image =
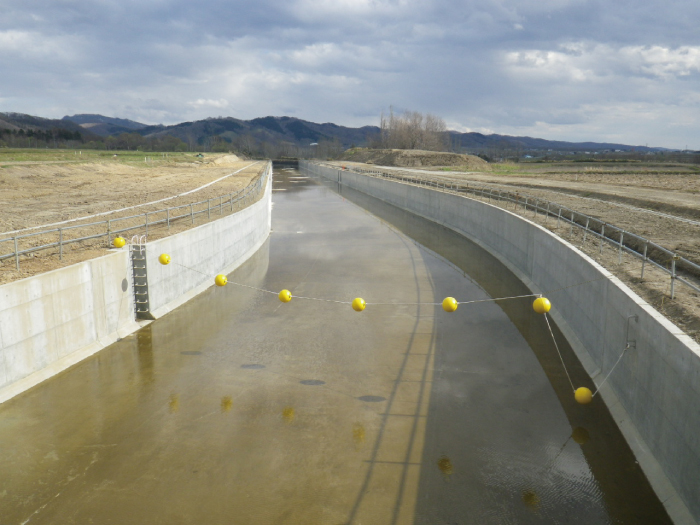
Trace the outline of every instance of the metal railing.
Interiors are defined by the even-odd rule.
[[[264,189],[267,179],[271,172],[269,163],[261,174],[257,175],[250,184],[241,190],[205,200],[129,216],[76,225],[38,231],[22,235],[15,235],[0,240],[0,250],[10,242],[12,247],[11,252],[0,255],[0,261],[14,258],[16,271],[20,271],[20,257],[43,250],[58,248],[59,259],[63,259],[64,246],[72,244],[106,237],[108,246],[113,236],[142,229],[147,236],[150,229],[164,224],[169,230],[171,224],[188,220],[194,225],[197,217],[206,213],[209,220],[213,214],[223,215],[224,211],[233,212],[243,208],[255,200]],[[22,248],[21,243],[31,239],[51,235],[57,240],[34,246]],[[70,233],[82,229],[98,230],[98,233],[75,237],[70,237]],[[135,221],[136,224],[125,225],[123,221]]]
[[[589,234],[600,240],[599,252],[602,253],[604,242],[618,250],[618,262],[622,263],[622,254],[627,253],[641,260],[641,276],[642,280],[648,263],[670,276],[670,297],[675,299],[675,281],[679,282],[700,293],[700,286],[688,280],[700,277],[700,265],[681,256],[675,252],[642,237],[611,224],[554,202],[528,195],[520,192],[506,191],[487,184],[468,182],[463,183],[451,182],[429,177],[410,176],[354,167],[341,169],[337,166],[318,163],[318,165],[330,168],[336,171],[350,171],[380,178],[384,178],[455,193],[469,193],[493,201],[504,202],[507,210],[509,203],[513,204],[513,208],[516,212],[520,208],[524,212],[533,211],[533,218],[539,214],[544,215],[545,225],[550,218],[557,220],[557,228],[562,222],[568,224],[572,234],[574,226],[583,232],[581,246],[585,243]]]

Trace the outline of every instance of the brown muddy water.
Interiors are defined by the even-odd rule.
[[[292,170],[276,170],[273,188],[273,233],[259,253],[229,277],[229,286],[211,289],[166,316],[63,373],[0,406],[0,524],[509,524],[554,523],[609,524],[670,523],[600,398],[587,406],[576,405],[542,318],[532,312],[530,298],[462,305],[449,315],[438,304],[448,295],[463,301],[525,294],[527,290],[490,255],[448,230],[346,188],[309,179]],[[555,330],[575,383],[592,386],[575,357]],[[277,291],[287,287],[296,297],[289,303],[236,283]],[[363,312],[354,312],[347,302],[360,296],[369,303]]]

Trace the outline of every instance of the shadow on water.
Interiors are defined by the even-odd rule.
[[[432,386],[415,517],[416,524],[581,522],[587,502],[601,499],[607,515],[599,517],[608,523],[671,523],[663,506],[655,494],[610,413],[600,398],[585,406],[577,404],[543,318],[529,307],[531,298],[496,302],[532,350],[547,378],[570,425],[570,433],[550,440],[553,457],[544,464],[534,465],[518,458],[517,443],[532,438],[517,428],[508,427],[509,437],[480,435],[477,418],[510,418],[510,413],[485,414],[479,406],[482,402],[488,407],[491,400],[463,394],[474,376],[464,372],[473,366],[468,347],[456,346],[440,337],[435,337],[435,378]],[[495,258],[477,245],[451,230],[352,189],[324,180],[323,184],[371,213],[449,262],[472,279],[491,297],[507,297],[528,294],[532,292]],[[512,455],[489,460],[501,464],[506,479],[477,472],[463,472],[467,467],[479,464],[474,456],[487,454],[492,440],[510,440],[513,444]],[[575,387],[596,388],[558,328],[553,324],[553,330]],[[598,487],[565,484],[578,476],[576,472],[567,473],[566,457],[576,450],[572,447],[579,447]],[[529,406],[528,400],[514,400],[513,409],[532,413],[532,417],[542,417],[537,406]],[[519,391],[516,384],[503,385],[510,396]],[[491,486],[489,491],[477,488],[475,479],[480,477],[478,482]],[[479,497],[490,498],[495,496],[501,501],[479,501]],[[475,328],[467,323],[464,329]]]

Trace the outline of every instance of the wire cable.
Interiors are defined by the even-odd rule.
[[[552,330],[548,317],[547,313],[545,312],[544,317],[556,349],[572,389],[575,393],[576,390],[573,383],[568,371],[557,343]]]

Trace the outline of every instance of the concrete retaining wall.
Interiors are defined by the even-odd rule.
[[[69,367],[136,329],[140,326],[134,321],[134,303],[131,288],[131,267],[128,251],[122,250],[102,257],[0,286],[0,403]]]
[[[134,319],[135,311],[130,254],[126,248],[105,256],[0,286],[0,404],[65,369],[141,327]],[[146,245],[151,312],[158,318],[214,284],[213,277],[219,273],[230,273],[254,253],[268,237],[271,224],[271,166],[267,167],[266,191],[258,202],[232,215]],[[198,271],[188,270],[177,265],[161,266],[157,260],[158,255],[163,252],[171,254],[173,260]]]
[[[157,318],[182,304],[214,284],[214,276],[218,274],[228,274],[244,262],[259,249],[269,235],[271,227],[271,166],[268,166],[268,176],[263,197],[257,202],[239,212],[170,237],[163,238],[147,244],[146,252],[148,273],[149,296],[151,313]],[[160,264],[157,259],[162,252],[169,254],[173,262],[166,266]]]
[[[700,346],[645,302],[624,284],[580,250],[538,225],[500,208],[461,196],[387,180],[317,166],[307,162],[300,162],[302,171],[317,174],[449,227],[481,245],[500,260],[536,293],[548,290],[559,290],[547,294],[553,303],[552,317],[565,335],[590,375],[599,384],[615,363],[629,338],[637,347],[627,353],[601,390],[601,394],[657,493],[676,523],[697,523],[700,519],[700,373]]]

